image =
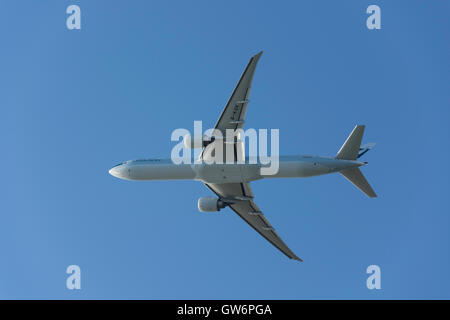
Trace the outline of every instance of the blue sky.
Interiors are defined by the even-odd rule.
[[[0,134],[2,175],[0,210],[0,298],[80,299],[243,298],[285,299],[330,298],[386,299],[450,298],[449,171],[449,37],[448,2],[432,1],[79,1],[1,1],[0,8],[1,47],[0,54]],[[199,182],[128,182],[108,176],[108,168],[124,160],[147,157],[169,157],[173,145],[169,136],[175,128],[193,128],[193,120],[203,120],[206,127],[213,126],[251,55],[264,50],[255,75],[245,127],[280,129],[280,154],[335,154],[355,124],[367,124],[364,142],[377,142],[375,149],[364,156],[369,165],[362,170],[380,197],[370,200],[338,174],[306,179],[263,180],[252,183],[257,202],[283,239],[304,260],[303,264],[287,259],[228,209],[219,214],[199,214],[196,199],[211,192]],[[82,290],[66,290],[66,268],[73,263],[82,267]],[[381,6],[382,30],[367,30],[365,10],[371,3]],[[66,29],[66,7],[78,3],[82,12],[82,30]],[[366,289],[366,267],[372,264],[381,266],[381,291]]]

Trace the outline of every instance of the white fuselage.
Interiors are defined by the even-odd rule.
[[[274,178],[307,177],[321,175],[340,171],[348,168],[361,166],[365,164],[364,162],[349,160],[342,160],[333,158],[310,156],[279,156],[278,170],[275,174],[269,175],[261,175],[261,168],[270,166],[256,162],[254,164],[247,159],[245,163],[223,164],[208,164],[200,162],[196,162],[192,164],[174,164],[171,159],[156,159],[134,160],[127,161],[116,166],[110,169],[109,173],[118,178],[129,180],[198,180],[207,183],[236,183],[247,182],[264,178]]]

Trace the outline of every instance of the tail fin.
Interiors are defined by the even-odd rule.
[[[353,130],[349,136],[336,155],[336,159],[351,160],[356,160],[358,157],[360,147],[365,127],[364,125],[357,125]]]
[[[376,144],[373,143],[367,144],[360,148],[361,143],[365,127],[364,125],[357,125],[353,130],[341,148],[336,155],[336,159],[349,160],[356,160],[369,150]],[[343,176],[364,193],[369,197],[378,197],[374,191],[367,181],[358,167],[353,167],[351,168],[345,169],[340,172]]]
[[[369,197],[373,198],[378,196],[376,194],[365,178],[359,169],[359,168],[355,167],[353,168],[345,169],[339,172],[343,175],[343,176],[359,189]]]

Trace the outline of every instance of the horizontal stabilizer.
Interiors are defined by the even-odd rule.
[[[360,147],[358,155],[357,159],[358,158],[359,158],[365,154],[367,152],[372,149],[375,145],[375,143],[368,143]]]
[[[363,175],[359,168],[353,167],[354,168],[345,169],[339,172],[343,175],[343,176],[359,189],[367,195],[367,196],[372,198],[377,196],[376,194]]]

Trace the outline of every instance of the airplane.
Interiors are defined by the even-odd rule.
[[[250,185],[251,181],[267,178],[308,177],[338,172],[368,196],[372,198],[378,197],[361,172],[359,168],[367,164],[358,160],[364,153],[373,148],[374,142],[361,146],[365,125],[356,125],[342,146],[334,157],[310,156],[306,155],[286,156],[279,156],[279,162],[278,173],[271,175],[261,175],[261,169],[265,166],[260,162],[250,164],[247,157],[245,163],[219,163],[207,164],[203,161],[213,156],[211,151],[219,144],[225,145],[225,140],[200,138],[202,150],[199,161],[192,164],[174,164],[171,159],[142,159],[125,161],[111,168],[109,172],[112,176],[127,180],[195,180],[203,182],[215,195],[215,197],[202,197],[198,199],[198,208],[200,212],[217,212],[227,206],[274,246],[291,259],[302,261],[283,241],[257,205]],[[243,128],[252,80],[258,60],[262,56],[262,51],[251,58],[214,128],[225,135],[226,129],[238,130]],[[195,144],[186,137],[184,142],[187,147],[193,148]],[[234,140],[235,146],[240,142]],[[238,150],[234,156],[236,161]]]

